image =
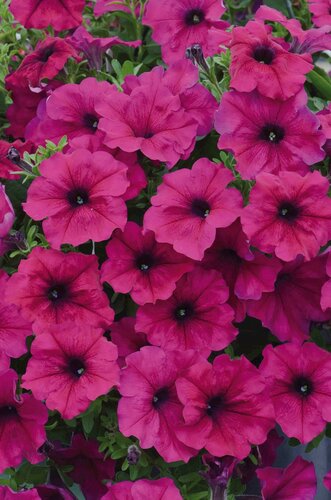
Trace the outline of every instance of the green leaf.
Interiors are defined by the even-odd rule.
[[[311,452],[314,449],[318,446],[323,439],[325,434],[324,431],[321,433],[315,438],[307,444],[305,451],[307,453]]]
[[[314,70],[307,74],[307,80],[316,88],[319,93],[319,95],[323,98],[327,100],[331,100],[331,80],[325,75],[321,74],[321,71],[315,68]]]

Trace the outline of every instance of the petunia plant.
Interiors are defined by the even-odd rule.
[[[318,456],[331,439],[331,201],[330,197],[331,117],[331,0],[3,0],[0,6],[0,499],[125,500],[320,500],[331,492],[331,470],[322,477]]]

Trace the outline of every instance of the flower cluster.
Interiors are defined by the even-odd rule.
[[[331,431],[331,349],[326,338],[331,326],[331,200],[330,196],[331,82],[325,71],[327,51],[331,49],[331,0],[309,0],[305,8],[286,2],[289,16],[261,3],[207,0],[96,0],[12,0],[0,9],[4,27],[0,37],[11,47],[0,88],[0,108],[6,107],[0,126],[0,498],[115,500],[223,499],[242,494],[252,477],[260,486],[258,499],[315,499],[317,481],[314,464],[298,457],[284,469],[272,468],[281,438],[313,448]],[[323,480],[331,491],[331,472]]]

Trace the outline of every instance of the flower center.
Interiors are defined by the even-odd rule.
[[[183,322],[192,317],[194,313],[194,310],[192,305],[188,303],[182,303],[175,309],[174,314],[175,319],[179,322]]]
[[[192,26],[200,24],[204,20],[205,16],[203,11],[200,9],[193,9],[189,11],[188,11],[185,16],[185,22],[188,26]]]
[[[285,134],[284,129],[276,124],[266,124],[261,130],[259,138],[263,140],[277,144],[278,143],[284,138]]]
[[[224,406],[224,400],[222,396],[217,396],[212,398],[207,401],[207,406],[206,411],[207,415],[211,417],[211,418],[215,418],[219,413]]]
[[[99,121],[99,118],[92,114],[86,113],[83,118],[83,122],[85,126],[86,127],[90,129],[94,132],[97,130]]]
[[[74,189],[67,194],[67,198],[69,202],[72,207],[78,207],[88,203],[89,199],[89,197],[87,191],[83,189]]]
[[[306,378],[304,377],[300,377],[294,380],[294,390],[301,395],[301,396],[306,397],[311,394],[313,390],[312,383]]]
[[[84,373],[86,369],[86,367],[84,363],[81,359],[77,358],[71,358],[69,361],[69,369],[70,373],[76,377],[76,378],[80,378]]]
[[[300,212],[298,208],[296,206],[289,202],[283,202],[278,208],[278,217],[288,222],[293,222],[298,216]]]
[[[8,405],[9,406],[4,406],[0,407],[0,422],[4,420],[7,420],[18,416],[18,413],[16,408],[17,407]]]
[[[150,270],[154,263],[154,260],[152,256],[148,254],[145,254],[147,253],[139,255],[136,259],[136,265],[139,270],[143,272],[146,272]]]
[[[165,387],[160,389],[154,394],[152,404],[154,408],[159,409],[169,398],[169,392],[168,388]]]
[[[67,294],[67,290],[65,286],[61,284],[60,284],[52,286],[48,291],[47,294],[48,299],[54,302],[60,301],[60,300],[65,298]]]
[[[53,46],[50,46],[45,49],[42,50],[39,55],[39,60],[42,62],[47,62],[50,56],[54,53],[54,49]]]
[[[210,205],[204,200],[200,199],[196,199],[192,201],[191,210],[193,214],[203,219],[207,217],[210,213]]]
[[[275,57],[275,53],[273,49],[271,47],[265,46],[261,45],[263,46],[258,46],[254,49],[253,54],[253,58],[260,63],[270,65],[273,61]]]

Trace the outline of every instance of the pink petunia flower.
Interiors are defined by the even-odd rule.
[[[284,263],[282,268],[277,277],[275,284],[275,290],[271,292],[264,292],[260,300],[255,301],[251,300],[247,301],[247,314],[261,320],[262,324],[266,327],[283,342],[288,341],[301,343],[308,337],[311,321],[325,321],[331,318],[331,311],[323,313],[320,305],[321,295],[321,289],[327,278],[325,269],[326,265],[327,255],[322,255],[304,263],[302,258],[297,258],[293,263]]]
[[[164,85],[171,91],[173,95],[178,95],[182,106],[198,124],[197,135],[202,136],[208,134],[212,129],[214,120],[214,116],[218,103],[211,93],[203,85],[199,83],[199,73],[198,68],[187,59],[173,64],[165,71],[163,67],[159,66],[152,69],[152,71],[143,73],[139,76],[129,75],[125,78],[124,90],[128,95],[136,88],[141,85],[152,85],[155,81],[160,85]]]
[[[321,306],[324,311],[329,308],[331,309],[331,279],[330,279],[323,285],[321,293]],[[331,253],[329,253],[328,259],[326,265],[326,272],[328,277],[331,278]]]
[[[276,422],[280,425],[283,431],[287,436],[296,438],[305,444],[310,441],[323,431],[327,423],[331,418],[331,354],[310,342],[306,342],[302,346],[288,343],[274,348],[269,344],[263,351],[263,360],[260,366],[261,373],[266,379],[268,390],[274,406]]]
[[[298,456],[288,467],[284,469],[268,467],[256,470],[258,477],[262,483],[262,496],[263,500],[292,500],[314,500],[317,490],[317,481],[314,464]]]
[[[317,171],[307,174],[303,177],[293,172],[280,172],[278,176],[267,173],[259,174],[256,179],[256,183],[250,193],[249,204],[243,211],[241,217],[243,229],[248,236],[252,245],[267,253],[275,253],[277,257],[285,261],[292,261],[300,254],[308,260],[316,256],[321,248],[331,237],[331,200],[328,196],[329,184],[328,180]]]
[[[114,312],[109,306],[109,301],[101,286],[98,265],[97,257],[93,255],[86,255],[74,252],[62,253],[56,250],[37,247],[33,249],[26,260],[21,260],[18,268],[18,272],[11,276],[6,289],[6,300],[18,306],[24,318],[34,322],[34,331],[40,331],[52,324],[60,324],[66,321],[72,321],[83,326],[87,324],[95,327],[108,328],[114,317]]]
[[[40,500],[40,496],[35,488],[27,490],[19,491],[20,492],[12,491],[9,487],[5,486],[0,486],[0,500],[22,500],[20,499],[27,500]],[[68,497],[64,500],[70,499],[72,497]]]
[[[61,245],[66,243],[77,246],[91,239],[96,242],[107,240],[116,228],[124,228],[127,218],[127,211],[125,203],[120,196],[124,194],[128,186],[127,173],[127,166],[119,162],[106,152],[91,153],[84,149],[79,149],[70,154],[58,153],[42,163],[39,168],[41,176],[34,180],[28,190],[27,202],[23,204],[24,211],[34,220],[44,220],[42,225],[46,237],[53,248],[60,249]]]
[[[266,440],[268,433],[274,426],[274,415],[273,408],[265,389],[265,382],[256,367],[243,357],[239,359],[232,360],[226,355],[222,355],[215,358],[213,364],[203,360],[195,364],[185,371],[176,382],[177,395],[184,406],[183,414],[185,425],[176,427],[176,434],[180,440],[198,450],[205,448],[210,453],[219,457],[226,455],[234,456],[241,460],[247,456],[250,452],[252,444],[261,444]]]
[[[102,498],[102,500],[128,500],[144,500],[148,499],[159,500],[182,500],[182,496],[172,480],[168,478],[163,478],[156,480],[149,480],[143,479],[133,482],[125,481],[116,483],[108,486],[108,492]]]
[[[61,38],[55,37],[49,37],[38,43],[34,51],[30,53],[25,57],[17,70],[6,78],[6,83],[14,87],[22,87],[24,86],[37,87],[43,79],[51,79],[57,75],[63,68],[65,64],[70,57],[74,58],[76,61],[80,60],[76,51],[71,45]]]
[[[32,28],[42,29],[51,26],[57,31],[76,27],[82,23],[82,14],[85,4],[85,0],[24,0],[24,3],[20,0],[11,0],[10,5],[10,10],[14,17],[27,29]]]
[[[5,239],[8,235],[9,232],[13,225],[15,218],[15,213],[12,205],[10,200],[7,195],[5,190],[5,186],[0,183],[0,257],[8,250],[7,245]]]
[[[155,303],[157,299],[168,299],[174,290],[177,282],[183,274],[193,269],[193,262],[174,251],[170,245],[156,242],[153,232],[144,230],[133,222],[128,222],[123,232],[117,230],[107,246],[108,259],[103,265],[101,271],[102,281],[108,282],[116,292],[131,294],[133,300],[138,304],[142,305],[149,302]]]
[[[108,92],[96,106],[96,110],[102,117],[99,124],[99,128],[105,134],[104,143],[111,148],[119,148],[127,152],[140,151],[150,159],[166,162],[169,168],[175,165],[180,158],[186,158],[193,149],[197,133],[198,123],[182,105],[179,95],[175,95],[163,84],[156,78],[149,78],[146,84],[136,86],[129,95],[121,92]]]
[[[231,77],[230,86],[239,92],[250,92],[255,89],[264,96],[274,99],[285,100],[299,92],[302,88],[305,81],[305,75],[313,69],[311,57],[304,54],[297,54],[289,52],[272,37],[271,28],[264,25],[260,22],[250,21],[243,27],[236,27],[232,30],[230,75]]]
[[[47,139],[57,143],[65,134],[69,139],[90,137],[92,141],[100,145],[105,134],[99,129],[99,120],[101,115],[97,112],[98,102],[103,108],[105,105],[105,100],[108,94],[116,93],[116,88],[105,81],[98,81],[94,78],[90,77],[85,79],[79,84],[69,84],[63,85],[52,92],[46,102],[42,101],[38,108],[37,117],[30,122],[27,127],[25,133],[25,138],[37,144],[43,143]]]
[[[234,179],[231,172],[222,165],[214,163],[203,157],[194,163],[192,169],[182,169],[164,176],[162,184],[158,187],[157,194],[151,198],[152,207],[144,214],[144,227],[154,231],[157,242],[171,243],[176,251],[197,260],[202,260],[205,250],[213,244],[216,234],[216,228],[229,226],[241,214],[242,198],[238,190],[233,188],[227,189],[228,184]]]
[[[120,320],[115,322],[111,326],[110,336],[112,342],[118,347],[118,363],[121,368],[126,366],[126,357],[131,354],[138,351],[143,347],[149,344],[145,333],[136,331],[135,327],[136,319],[133,317],[125,317]]]
[[[226,302],[228,298],[228,288],[218,272],[211,270],[207,272],[201,268],[197,268],[180,279],[172,296],[166,301],[157,301],[154,306],[148,304],[138,309],[137,316],[136,329],[147,334],[147,339],[151,344],[160,346],[165,350],[180,350],[193,349],[200,350],[208,356],[211,350],[221,350],[228,346],[234,339],[238,332],[231,323],[234,317],[233,309]]]
[[[235,318],[236,322],[240,322],[244,320],[246,313],[246,305],[245,300],[249,299],[258,300],[264,292],[273,290],[276,277],[282,266],[277,259],[268,257],[255,250],[250,250],[248,238],[243,231],[239,218],[231,226],[217,230],[214,244],[205,253],[204,258],[201,264],[206,269],[214,269],[221,272],[222,276],[229,288],[230,293],[228,302],[235,312]]]
[[[84,26],[79,26],[75,31],[71,37],[66,40],[79,52],[83,53],[89,64],[90,68],[100,71],[102,67],[102,58],[104,53],[114,45],[122,45],[136,48],[141,45],[141,40],[129,41],[123,40],[117,36],[102,38],[94,37],[86,30]]]
[[[107,488],[103,482],[104,480],[113,478],[115,473],[115,461],[110,458],[105,458],[103,454],[99,452],[99,444],[97,440],[93,439],[86,440],[82,434],[74,434],[70,447],[63,447],[59,448],[55,447],[49,454],[50,458],[57,464],[61,466],[71,466],[74,468],[66,474],[76,483],[80,486],[86,500],[92,500],[99,499],[107,492]]]
[[[17,307],[13,304],[8,304],[2,300],[0,303],[0,351],[4,353],[9,357],[18,358],[27,352],[26,341],[26,337],[32,334],[32,326],[30,322],[23,319]],[[0,289],[3,297],[4,296],[8,281],[8,277],[4,271],[0,269]]]
[[[220,45],[228,41],[229,36],[224,30],[228,27],[228,23],[219,20],[225,11],[223,1],[215,0],[172,0],[162,4],[162,9],[159,0],[149,0],[146,6],[146,10],[142,22],[152,28],[152,38],[161,45],[163,60],[168,64],[175,61],[184,59],[187,48],[194,44],[200,44],[203,50],[204,56],[210,56],[220,52]]]
[[[0,376],[0,384],[1,388],[0,397],[0,473],[9,467],[17,467],[22,462],[23,458],[27,459],[30,463],[37,463],[43,460],[44,456],[37,451],[42,446],[46,439],[46,434],[44,426],[48,418],[48,413],[45,406],[31,395],[23,394],[19,397],[16,396],[16,385],[18,378],[16,372],[10,369],[5,373]]]
[[[5,179],[18,179],[21,177],[17,174],[13,174],[10,172],[19,171],[22,169],[19,166],[9,160],[7,157],[8,152],[10,148],[15,148],[22,157],[25,151],[26,152],[30,153],[34,152],[34,145],[30,142],[24,142],[17,140],[11,143],[4,140],[0,140],[0,178]]]
[[[323,479],[323,483],[326,489],[327,488],[330,492],[331,490],[331,469],[324,477]]]
[[[315,25],[319,27],[326,26],[331,26],[331,0],[308,0],[308,5],[309,9],[312,14],[312,19]]]
[[[87,326],[79,327],[71,323],[63,323],[58,326],[48,326],[47,330],[39,334],[34,341],[31,348],[32,357],[29,361],[26,372],[23,378],[23,387],[31,390],[36,398],[45,401],[47,407],[52,410],[58,410],[64,419],[70,419],[85,411],[96,398],[107,393],[118,382],[117,347],[103,337],[101,329],[94,329]]]
[[[166,462],[181,460],[186,462],[197,453],[190,445],[185,445],[176,437],[175,432],[179,424],[183,423],[182,412],[182,406],[176,394],[175,383],[176,379],[201,357],[195,351],[180,352],[176,351],[166,352],[156,346],[145,346],[140,351],[130,355],[126,358],[127,366],[121,373],[120,384],[120,393],[122,397],[119,402],[118,409],[119,431],[126,436],[134,435],[139,439],[141,448],[149,448],[153,446]]]
[[[233,91],[224,94],[218,111],[215,116],[215,128],[221,135],[218,144],[218,148],[232,151],[238,163],[236,168],[244,179],[254,179],[259,172],[269,172],[277,174],[281,171],[293,170],[303,175],[309,171],[308,165],[318,162],[324,158],[325,153],[322,147],[325,141],[325,136],[319,129],[320,124],[318,118],[305,106],[307,97],[303,92],[286,101],[274,100],[262,96],[255,91],[251,93],[241,93]]]

